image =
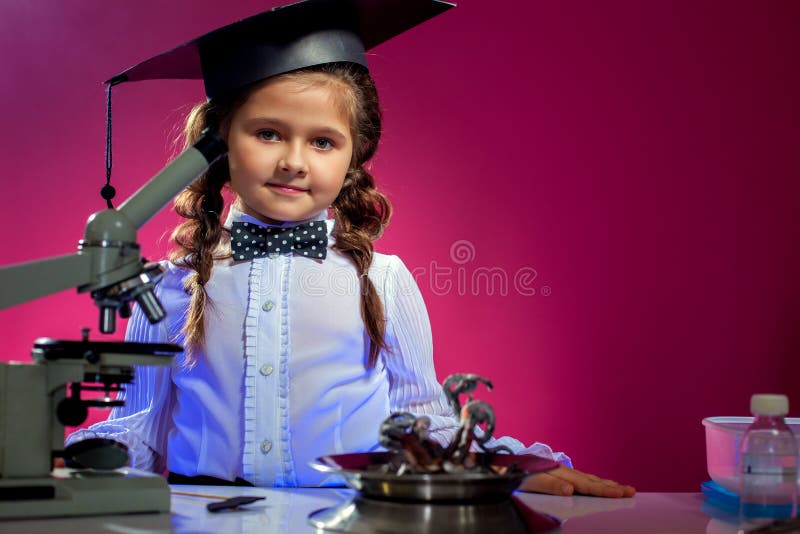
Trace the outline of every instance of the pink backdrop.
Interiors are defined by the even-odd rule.
[[[527,441],[540,440],[571,454],[577,467],[635,484],[641,490],[695,490],[706,477],[702,417],[746,414],[749,394],[761,391],[787,392],[798,415],[800,293],[797,208],[800,131],[800,3],[792,1],[554,2],[523,0],[464,0],[456,10],[375,50],[371,60],[384,105],[386,133],[373,170],[396,207],[395,219],[377,249],[400,255],[418,275],[433,324],[438,375],[467,370],[492,377],[497,389],[486,397],[499,413],[499,431]],[[98,192],[104,180],[104,93],[100,82],[124,68],[223,23],[252,14],[275,2],[171,1],[31,0],[0,3],[0,104],[4,243],[0,265],[73,252],[88,214],[103,208]],[[122,200],[165,164],[172,153],[176,127],[191,102],[204,98],[200,82],[173,82],[125,84],[115,90],[115,184]],[[2,359],[25,360],[36,336],[78,338],[81,325],[96,327],[97,315],[87,296],[66,292],[1,312]],[[139,232],[146,257],[162,257],[174,216],[166,210]]]

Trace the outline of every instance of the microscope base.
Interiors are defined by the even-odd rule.
[[[165,478],[152,473],[126,468],[107,473],[69,469],[55,469],[50,477],[34,478],[0,479],[0,520],[63,516],[104,515],[132,513],[170,512],[170,490]]]

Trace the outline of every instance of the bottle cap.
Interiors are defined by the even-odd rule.
[[[754,394],[751,398],[750,409],[752,414],[784,416],[788,414],[789,403],[786,395],[772,394]]]

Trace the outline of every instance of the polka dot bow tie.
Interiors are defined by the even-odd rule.
[[[327,227],[325,221],[321,220],[301,224],[291,227],[264,227],[245,222],[234,222],[231,231],[231,247],[232,255],[235,260],[246,260],[275,254],[294,253],[298,255],[315,259],[325,259],[327,251]]]

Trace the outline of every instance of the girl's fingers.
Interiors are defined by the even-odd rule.
[[[602,479],[596,476],[561,466],[550,473],[569,482],[575,487],[575,492],[590,495],[615,498],[622,497],[632,497],[635,493],[634,487],[622,485],[612,480]]]
[[[585,477],[592,482],[599,483],[608,486],[612,487],[629,488],[633,489],[632,486],[623,485],[613,480],[608,479],[604,479],[592,474],[586,473],[573,469],[572,471],[581,475]]]
[[[558,495],[570,495],[574,493],[611,498],[632,497],[635,493],[635,489],[630,486],[620,484],[612,480],[602,479],[594,475],[585,473],[562,466],[551,471],[531,476],[526,481],[521,488],[525,491],[533,491]]]
[[[622,485],[612,480],[603,479],[594,475],[567,468],[559,468],[553,471],[556,476],[563,478],[573,484],[577,493],[606,497],[618,498],[619,497],[631,497],[635,494],[635,490],[632,486]]]
[[[574,494],[574,486],[568,482],[558,477],[554,476],[548,472],[535,474],[527,478],[519,488],[523,491],[543,493],[555,495],[561,495],[568,496]]]

